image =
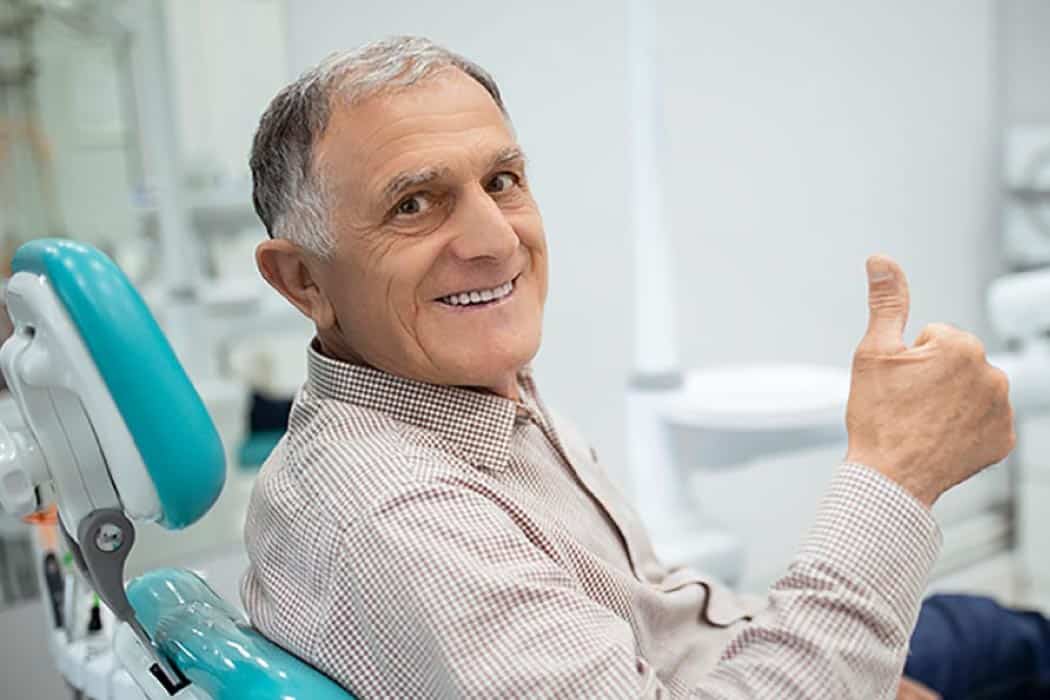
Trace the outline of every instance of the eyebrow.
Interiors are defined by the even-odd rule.
[[[401,172],[392,178],[382,190],[382,202],[388,202],[395,199],[405,191],[436,180],[450,172],[447,167],[427,167],[419,170]]]
[[[403,193],[409,190],[434,181],[450,173],[451,169],[446,166],[429,166],[420,169],[398,173],[385,185],[382,191],[382,202],[389,202],[397,198]],[[510,146],[497,151],[490,160],[485,172],[516,162],[524,164],[525,156],[521,148],[516,146]]]
[[[526,160],[525,154],[520,147],[515,146],[511,146],[502,149],[496,153],[490,162],[488,170],[496,169],[494,168],[516,162],[523,164]]]

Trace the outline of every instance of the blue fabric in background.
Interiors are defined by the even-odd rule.
[[[913,636],[904,674],[940,693],[945,700],[1031,700],[1050,697],[1050,620],[1037,612],[1009,609],[988,598],[964,595],[935,595],[924,601]]]

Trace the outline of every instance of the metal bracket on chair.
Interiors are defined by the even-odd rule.
[[[188,685],[188,681],[172,665],[156,645],[138,620],[134,610],[127,598],[124,585],[124,569],[126,560],[135,539],[134,525],[121,511],[114,509],[100,509],[92,512],[79,523],[78,530],[79,550],[85,567],[99,596],[119,620],[126,623],[156,662],[156,668],[150,669],[155,678],[172,695]]]

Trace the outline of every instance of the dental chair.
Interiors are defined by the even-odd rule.
[[[133,521],[153,521],[169,529],[181,529],[200,519],[214,503],[225,483],[225,460],[221,441],[201,400],[152,316],[123,273],[101,252],[70,240],[46,239],[26,243],[16,253],[5,299],[15,332],[0,348],[0,365],[24,424],[0,426],[0,509],[21,517],[42,509],[48,492],[53,492],[63,533],[81,571],[119,622],[113,641],[114,653],[147,698],[280,698],[288,700],[352,700],[352,696],[324,675],[258,634],[238,609],[221,599],[203,580],[188,570],[159,568],[124,585],[124,564],[136,538]]]

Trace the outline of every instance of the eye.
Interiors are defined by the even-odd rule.
[[[487,192],[495,194],[501,193],[510,189],[519,183],[518,176],[510,172],[503,172],[495,174],[487,183],[485,187]]]
[[[394,208],[394,214],[400,216],[414,216],[426,212],[430,207],[430,203],[426,196],[422,194],[416,194],[407,197],[400,201]]]

